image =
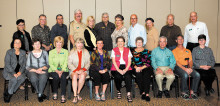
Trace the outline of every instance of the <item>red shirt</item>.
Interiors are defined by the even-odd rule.
[[[81,68],[81,64],[82,56],[82,51],[79,52],[78,53],[77,51],[79,60],[78,67],[74,70],[72,71],[74,72],[79,71],[81,69],[85,71],[88,69],[84,68]]]

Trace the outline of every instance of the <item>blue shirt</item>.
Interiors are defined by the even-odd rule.
[[[99,54],[101,62],[101,65],[100,70],[103,70],[104,69],[103,64],[103,55],[101,55]]]
[[[147,40],[147,34],[144,26],[141,25],[137,23],[133,28],[132,24],[128,30],[128,47],[136,47],[136,46],[135,42],[137,37],[142,37],[144,40],[143,46],[146,44]]]
[[[155,71],[158,67],[159,66],[168,66],[173,70],[176,64],[176,61],[174,56],[172,52],[171,50],[170,52],[170,50],[166,48],[162,49],[159,47],[158,47],[154,49],[151,54],[151,62],[152,66],[154,69]]]

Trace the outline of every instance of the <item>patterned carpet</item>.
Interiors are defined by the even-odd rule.
[[[173,93],[174,89],[171,91],[171,98],[167,99],[163,96],[163,98],[162,99],[154,98],[153,96],[152,89],[150,94],[151,96],[151,101],[149,102],[144,101],[140,99],[140,95],[138,93],[139,91],[137,87],[136,90],[136,98],[133,98],[133,102],[132,103],[128,103],[126,98],[125,89],[124,87],[122,90],[122,99],[116,99],[118,98],[112,99],[110,99],[110,96],[109,87],[106,93],[107,99],[105,102],[99,101],[95,101],[94,97],[91,101],[89,98],[89,89],[85,86],[82,91],[81,95],[83,99],[83,100],[78,102],[77,105],[111,105],[118,106],[118,105],[122,106],[127,105],[141,105],[160,106],[203,106],[211,106],[211,104],[205,100],[206,99],[200,97],[198,100],[185,100],[181,98],[175,98],[174,91]],[[3,83],[0,83],[0,94],[1,92],[0,99],[0,104],[4,105],[5,106],[10,105],[27,106],[50,105],[75,105],[70,101],[72,101],[72,97],[71,100],[69,100],[67,98],[67,102],[63,104],[60,103],[60,98],[57,99],[59,100],[52,100],[50,96],[50,100],[45,100],[44,102],[40,103],[39,103],[37,99],[37,95],[31,92],[31,90],[29,87],[29,100],[25,101],[24,98],[24,90],[18,90],[13,96],[10,103],[4,103],[3,97],[4,81],[3,77],[2,76],[2,71],[0,71],[0,81]]]

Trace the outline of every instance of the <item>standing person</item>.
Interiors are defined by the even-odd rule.
[[[176,48],[177,44],[176,41],[175,41],[178,35],[182,35],[182,33],[180,27],[174,24],[174,22],[175,16],[173,14],[169,14],[167,17],[167,25],[163,26],[160,33],[160,36],[164,36],[167,37],[167,48],[171,50],[171,51]]]
[[[77,38],[75,41],[75,45],[73,49],[71,50],[69,55],[68,58],[68,68],[70,69],[69,74],[72,80],[72,86],[74,94],[73,103],[77,103],[79,101],[77,100],[82,100],[82,97],[80,97],[80,93],[83,86],[85,82],[85,79],[88,74],[89,69],[90,65],[90,55],[88,51],[84,48],[84,44],[85,44],[83,39],[81,38]]]
[[[83,38],[81,39],[85,40],[84,36],[84,32],[86,28],[86,26],[82,21],[82,11],[80,9],[76,9],[74,12],[74,17],[75,21],[74,19],[70,24],[70,28],[69,37],[71,43],[71,47],[70,48],[72,49],[76,39],[79,38]]]
[[[102,22],[97,23],[94,28],[94,29],[97,34],[97,38],[102,38],[103,40],[104,45],[103,49],[107,51],[109,54],[110,55],[111,55],[111,51],[113,47],[111,35],[115,29],[115,25],[111,22],[109,22],[109,14],[105,12],[102,14]]]
[[[41,45],[42,45],[41,41],[38,39],[32,39],[33,51],[31,51],[28,55],[27,61],[26,64],[27,75],[30,80],[31,83],[35,89],[37,93],[38,100],[39,102],[43,102],[43,100],[47,98],[47,96],[43,94],[47,81],[48,77],[48,70],[49,66],[48,59],[48,53],[44,50],[41,49]]]
[[[159,34],[157,30],[154,26],[154,19],[150,18],[147,18],[145,21],[146,24],[145,24],[147,31],[147,38],[148,40],[145,46],[145,49],[150,50],[148,51],[152,51],[154,48],[158,47],[159,35]]]
[[[61,103],[65,103],[66,101],[65,97],[66,93],[66,84],[67,80],[66,78],[69,74],[69,70],[67,66],[68,62],[68,50],[62,48],[64,44],[64,38],[60,36],[56,36],[54,39],[54,44],[55,49],[51,50],[49,53],[49,63],[50,67],[48,71],[49,75],[53,78],[52,80],[53,96],[53,100],[57,100],[58,92],[58,85],[60,81],[61,87]]]
[[[174,73],[178,74],[181,78],[181,97],[185,99],[186,100],[190,99],[190,97],[188,93],[188,85],[187,83],[190,75],[193,78],[192,83],[190,87],[191,92],[190,90],[189,94],[190,93],[192,98],[196,100],[198,98],[196,94],[198,87],[198,85],[200,81],[200,75],[197,71],[193,69],[193,64],[191,52],[189,49],[184,48],[183,44],[184,40],[182,35],[179,35],[176,40],[177,44],[178,44],[176,48],[172,51],[176,60],[177,65],[176,66],[174,72]]]
[[[22,19],[18,19],[16,22],[17,27],[17,31],[13,34],[13,40],[19,38],[21,40],[22,46],[21,44],[21,49],[26,51],[27,52],[32,51],[32,49],[33,49],[30,35],[25,29],[25,21]],[[15,48],[13,47],[14,45],[12,42],[11,44],[11,48]]]
[[[132,68],[130,67],[131,63],[131,60],[132,56],[131,52],[129,48],[124,47],[125,43],[125,40],[123,36],[120,36],[116,39],[117,47],[112,50],[111,58],[112,60],[111,74],[114,76],[114,79],[117,91],[117,98],[119,99],[123,98],[121,96],[121,90],[123,78],[124,78],[126,86],[127,97],[127,101],[130,102],[132,102],[131,91],[131,81],[132,81],[131,77],[132,71],[131,73]]]
[[[112,34],[111,36],[112,40],[113,48],[117,47],[116,38],[120,36],[123,36],[125,40],[125,45],[123,46],[127,47],[128,36],[128,32],[126,28],[126,26],[125,28],[123,24],[124,22],[123,23],[124,17],[122,15],[118,14],[115,16],[115,20],[116,28]]]
[[[155,76],[156,81],[159,89],[157,96],[157,98],[162,98],[162,95],[164,91],[166,98],[170,98],[170,94],[169,93],[170,87],[175,78],[173,71],[176,64],[176,62],[173,53],[167,47],[166,49],[167,42],[167,38],[163,36],[159,38],[159,47],[156,48],[152,51],[151,56],[151,63],[154,70]],[[164,78],[164,74],[167,79],[165,90],[162,92],[163,88],[162,87],[162,83]]]
[[[206,45],[208,48],[209,43],[209,39],[208,30],[206,24],[203,22],[198,21],[198,17],[196,12],[191,12],[190,15],[190,19],[191,23],[188,24],[185,28],[184,43],[184,47],[188,49],[192,52],[193,48],[199,46],[198,40],[198,36],[202,34],[204,34],[205,35],[207,40],[206,41],[205,47]]]
[[[24,50],[20,49],[22,46],[21,40],[18,38],[14,38],[12,42],[14,46],[13,47],[13,48],[8,50],[5,57],[5,64],[3,72],[3,76],[5,80],[9,80],[8,89],[7,88],[4,92],[4,101],[5,103],[9,103],[12,96],[17,90],[21,84],[25,81],[25,75],[26,57],[26,52]]]
[[[145,40],[144,41],[143,43],[144,47],[147,41],[147,34],[145,29],[144,26],[141,25],[136,22],[138,22],[138,18],[136,14],[132,14],[130,17],[130,21],[131,25],[128,30],[128,47],[132,48],[131,49],[135,47],[136,47],[135,42],[135,41],[137,37],[141,37]]]
[[[97,35],[94,29],[95,24],[95,20],[93,16],[89,16],[87,19],[87,27],[85,31],[84,30],[85,43],[85,47],[89,52],[91,55],[92,51],[96,50],[96,37]]]
[[[103,39],[97,39],[96,43],[97,45],[97,50],[93,51],[91,55],[90,62],[90,68],[89,75],[93,78],[95,87],[95,98],[98,102],[100,100],[104,101],[106,100],[105,96],[105,92],[107,88],[107,86],[110,80],[109,72],[111,64],[110,63],[110,56],[109,56],[107,51],[103,50],[104,42],[103,44]],[[103,92],[99,93],[99,90],[101,83],[102,85],[102,91]]]
[[[206,96],[210,96],[210,93],[214,93],[214,89],[212,88],[212,84],[215,79],[216,73],[215,68],[214,70],[215,60],[213,53],[213,52],[210,47],[205,46],[206,44],[206,38],[207,36],[203,34],[202,34],[198,36],[198,38],[199,46],[194,48],[192,54],[194,68],[199,72],[201,77],[201,82],[202,80],[205,86],[204,91],[205,89]]]
[[[42,49],[48,52],[49,52],[49,49],[50,51],[52,47],[51,44],[50,33],[50,29],[46,24],[47,20],[46,19],[46,15],[42,14],[39,16],[39,24],[33,27],[31,32],[32,34],[32,39],[39,39],[42,43]]]
[[[67,48],[68,44],[67,45],[68,41],[67,27],[64,23],[63,25],[63,15],[59,14],[56,16],[56,24],[52,27],[51,32],[51,42],[53,43],[54,42],[54,38],[57,36],[62,36],[64,39],[64,43],[63,48],[65,49],[69,49]]]
[[[153,69],[151,65],[151,55],[150,51],[149,51],[143,47],[143,42],[144,42],[142,37],[137,37],[136,40],[136,47],[132,52],[133,57],[132,58],[132,65],[134,69],[134,73],[136,76],[136,81],[140,90],[141,95],[142,95],[141,97],[143,100],[150,101],[149,93],[150,89],[150,83],[151,75],[153,75]]]

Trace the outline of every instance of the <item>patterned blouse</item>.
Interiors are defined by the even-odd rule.
[[[123,26],[124,27],[120,27],[122,28],[118,30],[116,29],[115,29],[111,36],[112,40],[113,48],[117,47],[116,38],[120,36],[123,36],[125,40],[125,47],[127,47],[128,37],[128,32],[127,28]]]
[[[146,49],[144,49],[144,50],[140,52],[136,52],[135,50],[136,49],[132,50],[132,56],[133,54],[132,61],[132,66],[134,67],[135,66],[140,67],[146,65],[147,67],[151,67],[151,55],[150,51],[149,51]]]

